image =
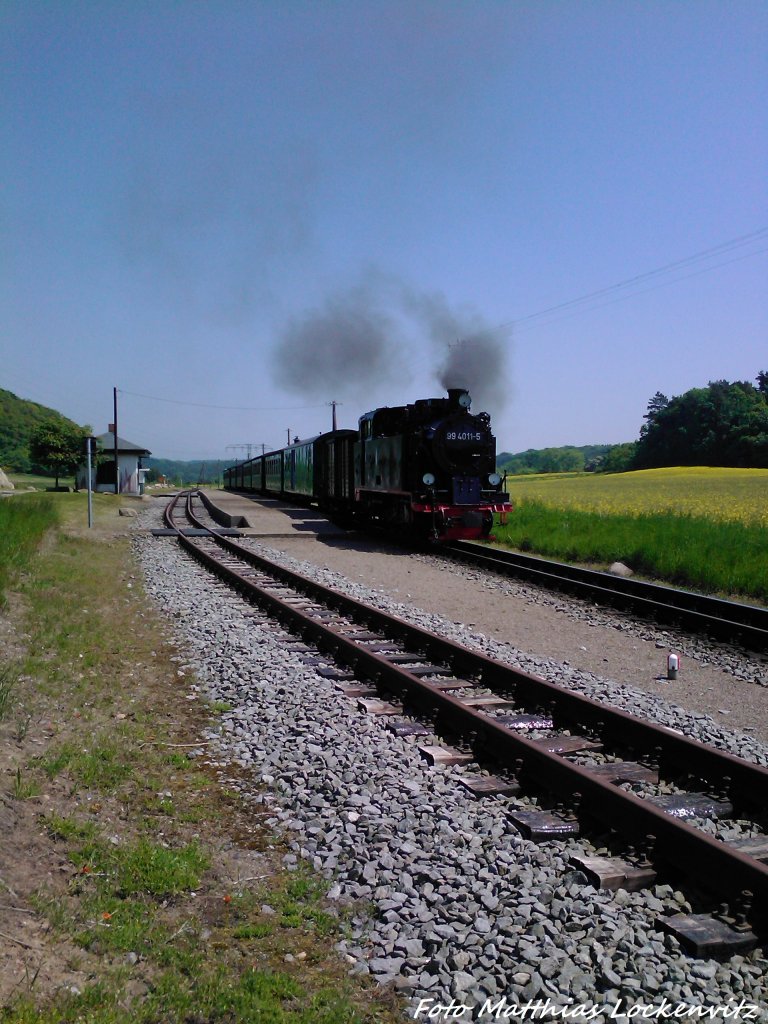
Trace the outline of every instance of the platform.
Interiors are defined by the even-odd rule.
[[[223,526],[237,528],[245,535],[261,538],[282,538],[311,539],[348,536],[349,532],[331,522],[315,508],[301,506],[289,501],[255,495],[236,493],[221,490],[203,489],[205,496],[215,509],[214,517]]]

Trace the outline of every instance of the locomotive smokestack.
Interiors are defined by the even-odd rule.
[[[459,408],[469,408],[468,397],[469,399],[469,394],[466,388],[448,388],[448,396],[452,407]],[[463,401],[461,396],[467,396]]]

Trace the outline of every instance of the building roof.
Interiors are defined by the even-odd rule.
[[[123,453],[129,453],[138,456],[148,456],[152,453],[147,449],[119,437],[118,434],[117,441],[118,454]],[[96,436],[96,440],[105,452],[105,453],[114,452],[115,444],[115,436],[113,432],[109,431]]]

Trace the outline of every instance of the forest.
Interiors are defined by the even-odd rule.
[[[756,376],[756,386],[746,381],[729,382],[725,380],[711,381],[706,388],[695,388],[670,399],[659,391],[651,398],[634,452],[632,468],[639,469],[673,466],[710,466],[756,468],[768,468],[768,372],[762,371]]]
[[[0,389],[0,468],[17,473],[29,473],[42,468],[33,464],[30,452],[30,439],[36,429],[51,423],[69,429],[78,429],[78,425],[57,411],[34,402],[19,398],[10,391]]]

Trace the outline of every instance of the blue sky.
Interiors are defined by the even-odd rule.
[[[720,378],[750,380],[768,365],[768,6],[761,0],[539,0],[535,2],[396,0],[219,0],[175,2],[6,0],[0,8],[0,218],[0,386],[104,431],[112,416],[112,387],[120,388],[120,434],[169,458],[226,458],[238,443],[280,445],[289,430],[304,437],[330,427],[330,400],[339,401],[339,425],[354,426],[362,411],[441,393],[445,360],[469,360],[451,373],[475,392],[475,410],[490,407],[500,450],[635,439],[649,399],[659,389],[670,396]]]

